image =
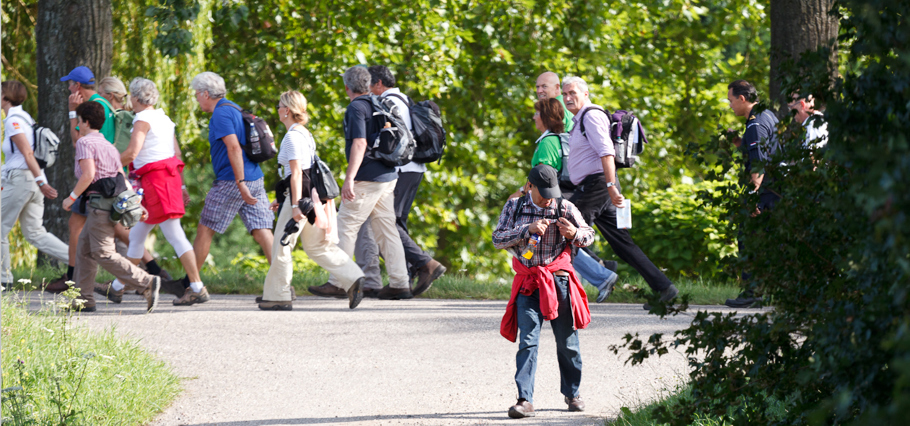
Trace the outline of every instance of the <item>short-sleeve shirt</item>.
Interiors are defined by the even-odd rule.
[[[109,142],[104,137],[101,133],[93,132],[82,137],[76,142],[75,153],[75,174],[77,179],[82,177],[83,172],[80,165],[80,160],[87,159],[94,159],[95,173],[92,183],[96,182],[103,178],[107,178],[116,176],[122,168],[119,151]]]
[[[291,175],[290,160],[297,160],[302,170],[311,169],[316,148],[314,139],[310,132],[300,124],[295,123],[290,128],[282,140],[279,148],[279,152],[277,157],[280,168],[279,172],[282,179],[286,178]]]
[[[100,130],[103,137],[111,143],[114,143],[116,130],[115,127],[114,111],[110,106],[109,102],[98,94],[96,93],[89,98],[89,101],[95,101],[102,105],[104,112],[105,120]]]
[[[535,166],[542,163],[551,166],[559,172],[562,168],[562,151],[561,142],[559,136],[547,130],[541,136],[537,141],[537,147],[532,158],[531,167]]]
[[[345,149],[346,158],[350,163],[350,153],[354,138],[365,138],[369,146],[370,139],[380,132],[380,127],[377,120],[373,119],[372,112],[372,104],[369,95],[363,95],[351,101],[346,110],[344,119]],[[368,147],[354,181],[388,182],[395,180],[398,176],[394,167],[387,166],[376,160],[370,159],[366,154],[370,151]]]
[[[569,147],[568,168],[572,183],[578,186],[587,176],[597,173],[604,173],[601,157],[616,155],[611,137],[609,133],[610,127],[610,121],[605,112],[591,109],[600,107],[596,105],[587,105],[580,110],[578,114],[573,117],[573,128],[569,135]],[[584,119],[585,136],[582,134],[579,119]]]
[[[34,137],[32,123],[32,117],[20,106],[11,107],[4,122],[4,136],[2,144],[2,151],[5,157],[5,161],[2,167],[5,170],[13,170],[28,169],[27,163],[18,146],[14,148],[10,137],[24,133],[30,146],[34,146]]]
[[[150,127],[142,147],[139,153],[133,161],[133,167],[137,170],[148,164],[174,157],[176,153],[174,146],[175,132],[175,125],[162,109],[147,109],[136,114],[133,121],[134,126],[137,121],[146,122]]]
[[[228,155],[228,150],[223,140],[228,135],[235,135],[241,146],[246,144],[246,131],[241,112],[237,109],[229,105],[237,105],[226,99],[221,99],[217,103],[209,123],[209,131],[210,153],[212,160],[212,164],[217,180],[223,180],[232,181],[236,180]],[[244,180],[251,181],[258,180],[264,176],[259,165],[250,161],[242,151],[242,156],[244,171]]]

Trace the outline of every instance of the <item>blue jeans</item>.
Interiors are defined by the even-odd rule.
[[[557,355],[561,379],[561,393],[570,398],[577,397],[581,378],[582,361],[577,330],[573,329],[573,319],[568,292],[568,277],[554,276],[559,300],[558,317],[550,321],[555,337],[557,348]],[[539,290],[528,296],[520,294],[516,298],[519,349],[516,356],[516,372],[515,379],[518,389],[519,397],[533,403],[533,397],[539,337],[543,318],[540,308]]]
[[[578,273],[583,278],[599,289],[602,289],[607,280],[612,278],[615,273],[604,267],[591,257],[583,250],[579,250],[573,260],[573,266]]]

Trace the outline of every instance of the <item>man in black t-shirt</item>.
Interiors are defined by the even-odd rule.
[[[338,246],[349,255],[353,255],[358,233],[365,220],[371,217],[371,226],[385,262],[390,284],[382,289],[378,295],[380,299],[412,299],[403,247],[396,225],[394,191],[398,176],[395,169],[371,158],[369,146],[380,131],[381,125],[373,116],[369,87],[371,79],[368,69],[363,66],[353,66],[344,73],[345,90],[351,102],[347,107],[344,120],[345,152],[348,163],[344,183],[341,189],[342,203],[337,217],[339,241]],[[309,291],[315,295],[327,297],[346,297],[347,289],[334,276],[330,276],[329,282],[320,286],[309,287]]]

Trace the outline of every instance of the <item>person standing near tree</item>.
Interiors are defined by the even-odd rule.
[[[823,113],[815,109],[815,98],[811,95],[799,98],[797,94],[788,106],[789,109],[795,111],[794,120],[801,123],[806,132],[806,136],[804,144],[804,148],[815,149],[822,149],[827,146],[828,136],[828,126]]]
[[[409,273],[409,283],[415,275],[418,281],[412,291],[413,296],[417,296],[427,291],[435,280],[444,274],[447,269],[418,246],[409,235],[407,221],[420,184],[427,170],[426,165],[412,161],[405,165],[396,168],[398,178],[394,191],[396,224],[405,254]],[[365,297],[377,298],[383,286],[379,265],[379,250],[374,237],[369,217],[360,229],[355,247],[355,256],[366,277],[363,291]],[[386,66],[379,65],[368,68],[371,78],[370,90],[374,95],[390,99],[397,106],[406,126],[413,131],[410,113],[410,99],[401,93],[397,86],[395,77]]]
[[[587,223],[596,225],[618,257],[638,271],[653,291],[659,293],[661,302],[669,302],[677,296],[678,290],[672,283],[650,260],[634,242],[628,229],[617,229],[616,208],[623,206],[624,198],[621,193],[614,160],[615,152],[610,133],[610,118],[602,108],[591,103],[586,82],[578,77],[565,78],[562,86],[566,107],[574,114],[572,131],[570,132],[568,165],[572,183],[578,187],[570,200],[578,207]],[[644,304],[645,309],[650,309],[650,305]]]
[[[13,283],[10,254],[9,235],[14,225],[19,221],[22,234],[29,243],[42,252],[61,262],[67,262],[69,258],[69,247],[55,236],[47,232],[43,225],[44,205],[44,198],[55,199],[58,193],[48,182],[33,153],[35,122],[22,106],[27,97],[27,90],[25,85],[16,80],[2,81],[2,108],[5,115],[2,150],[5,160],[0,173],[2,177],[2,197],[0,215],[2,219],[2,270],[0,274],[3,287],[7,288]]]
[[[209,139],[212,164],[215,174],[215,181],[206,198],[193,247],[196,255],[196,263],[200,269],[209,253],[212,239],[215,233],[223,234],[238,213],[247,229],[262,249],[267,259],[271,263],[273,238],[272,229],[274,215],[269,209],[269,202],[264,186],[264,177],[260,166],[247,158],[240,144],[246,144],[246,131],[239,106],[225,98],[226,90],[224,79],[214,72],[202,72],[191,81],[197,102],[203,111],[212,114],[209,124]],[[184,286],[189,287],[191,283],[185,277]],[[193,303],[203,302],[201,298],[195,298]]]

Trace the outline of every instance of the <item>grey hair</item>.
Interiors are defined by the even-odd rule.
[[[576,85],[579,90],[583,92],[588,92],[589,90],[587,83],[579,77],[575,76],[570,76],[563,79],[562,87],[564,88],[568,85]]]
[[[226,91],[224,79],[216,73],[207,71],[199,74],[192,80],[191,87],[196,91],[203,91],[208,93],[209,97],[216,99],[222,98],[226,95]]]
[[[132,100],[133,100],[144,105],[154,106],[157,102],[159,98],[159,93],[153,81],[144,78],[136,77],[130,83],[130,91]]]
[[[369,92],[369,86],[372,79],[367,67],[358,65],[348,68],[345,72],[343,77],[344,83],[353,93],[361,94]]]

